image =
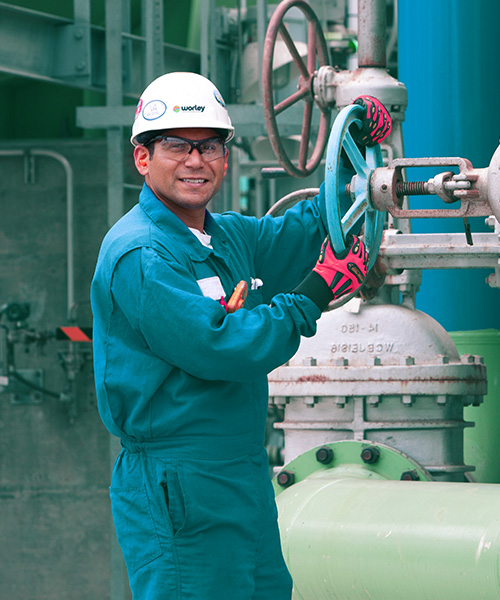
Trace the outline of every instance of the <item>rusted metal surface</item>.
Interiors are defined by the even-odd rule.
[[[375,67],[386,68],[386,0],[358,0],[358,63],[359,67]]]
[[[376,386],[383,386],[383,395],[388,396],[409,394],[413,396],[436,396],[443,394],[450,396],[483,396],[487,391],[485,374],[486,370],[479,357],[474,357],[474,362],[439,362],[437,358],[435,364],[419,364],[385,365],[365,367],[346,366],[342,367],[321,365],[309,366],[293,366],[283,367],[274,371],[269,375],[270,395],[274,396],[295,398],[305,396],[325,397],[338,396],[369,396],[375,393]],[[374,344],[359,342],[338,344],[340,353],[356,352],[360,353],[374,351]]]
[[[318,107],[321,112],[318,134],[312,154],[308,156],[313,111],[315,103],[313,89],[313,83],[316,71],[316,61],[321,66],[329,65],[328,51],[319,21],[308,3],[302,0],[285,0],[280,3],[270,19],[264,44],[262,75],[263,104],[267,131],[272,148],[283,168],[292,176],[303,177],[310,175],[317,167],[322,157],[328,139],[330,119],[330,110],[325,107]],[[297,92],[275,105],[273,82],[273,59],[275,46],[278,36],[284,41],[300,73]],[[302,125],[300,149],[297,164],[292,163],[281,142],[276,116],[300,101],[305,101]],[[284,15],[293,7],[300,9],[305,16],[308,23],[308,50],[307,65],[305,64],[284,24]]]
[[[301,383],[316,382],[322,382],[327,383],[328,379],[326,375],[313,374],[311,375],[306,375],[300,376],[297,380],[297,382]]]

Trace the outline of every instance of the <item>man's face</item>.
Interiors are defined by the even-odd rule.
[[[167,157],[162,151],[161,143],[155,142],[156,146],[151,158],[148,149],[143,146],[136,146],[134,153],[135,163],[138,170],[145,178],[146,183],[154,193],[169,209],[186,223],[192,219],[193,213],[204,213],[206,206],[219,189],[227,168],[227,152],[223,157],[207,162],[196,148],[180,162]],[[165,135],[182,137],[192,140],[199,140],[219,136],[215,130],[209,129],[180,128],[166,131]]]

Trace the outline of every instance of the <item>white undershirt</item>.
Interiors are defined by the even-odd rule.
[[[213,248],[211,244],[211,236],[205,233],[206,232],[201,232],[197,229],[193,228],[189,228],[189,229],[199,240],[202,244],[202,245],[211,249],[213,249]]]

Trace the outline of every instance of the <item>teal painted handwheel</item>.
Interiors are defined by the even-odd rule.
[[[372,267],[377,257],[383,231],[385,213],[376,210],[371,202],[369,192],[370,177],[375,168],[382,166],[382,157],[379,145],[366,149],[366,159],[362,154],[354,141],[349,129],[352,124],[361,125],[361,117],[364,111],[363,107],[356,105],[350,105],[341,110],[333,125],[329,138],[327,149],[325,175],[325,191],[328,228],[334,250],[338,254],[345,252],[347,235],[364,215],[364,241],[368,254],[368,270]],[[354,201],[344,216],[341,215],[340,202],[341,194],[345,194],[345,189],[340,189],[339,178],[340,161],[342,148],[345,151],[356,173],[351,183],[351,197],[354,196]]]

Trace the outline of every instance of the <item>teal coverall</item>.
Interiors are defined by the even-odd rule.
[[[258,219],[233,213],[206,215],[205,230],[211,237],[212,249],[203,245],[195,235],[144,186],[138,204],[115,225],[103,241],[92,286],[95,374],[99,413],[109,432],[121,438],[123,449],[115,463],[111,488],[113,518],[135,600],[290,600],[292,583],[281,553],[276,510],[264,444],[268,399],[267,374],[290,359],[297,350],[301,336],[313,336],[321,311],[309,298],[289,292],[313,269],[325,234],[323,194],[292,207],[283,217]],[[240,280],[248,282],[249,294],[244,308],[227,315],[219,297],[229,297]]]

